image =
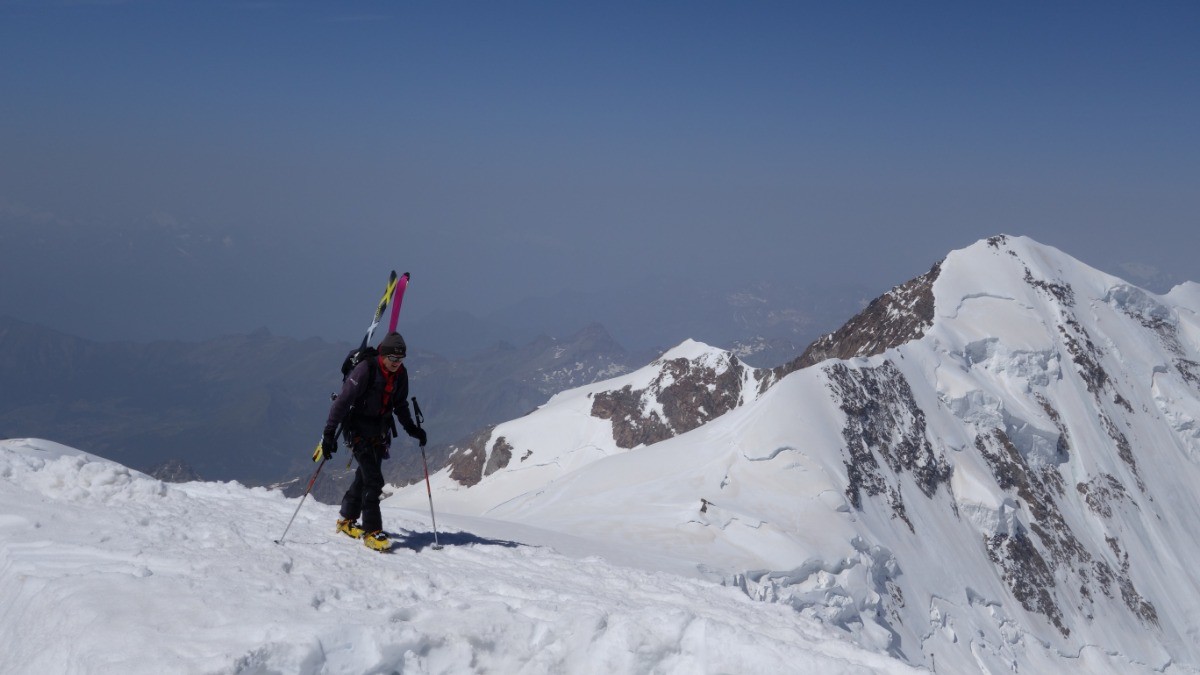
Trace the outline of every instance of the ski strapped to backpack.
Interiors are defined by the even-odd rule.
[[[411,275],[407,272],[400,277],[394,294],[395,296],[392,306],[391,314],[389,324],[388,333],[396,332],[399,314],[403,299],[404,294]]]
[[[398,321],[398,316],[404,293],[411,275],[407,272],[398,278],[393,270],[389,285],[389,289],[381,303],[362,343],[358,348],[350,351],[344,360],[341,369],[343,381],[358,364],[364,360],[375,358],[378,354],[377,348],[369,345],[370,339],[379,323],[381,317],[390,301],[392,309],[388,333],[394,332]]]

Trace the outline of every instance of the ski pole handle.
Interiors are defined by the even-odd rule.
[[[423,425],[424,418],[416,398],[415,396],[411,399],[413,404],[415,416],[415,421],[418,426],[419,427]]]

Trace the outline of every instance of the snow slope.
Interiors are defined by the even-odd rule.
[[[889,314],[846,344],[873,344],[895,324],[920,329],[897,344],[829,360],[792,373],[760,395],[750,377],[739,405],[695,429],[643,447],[621,448],[613,425],[594,416],[596,396],[661,377],[664,360],[620,379],[561,394],[534,413],[493,429],[489,440],[511,449],[512,460],[468,488],[444,471],[433,478],[434,500],[445,511],[525,524],[615,544],[632,543],[670,555],[674,571],[742,588],[747,595],[825,621],[867,648],[940,672],[1200,673],[1200,588],[1190,566],[1200,557],[1200,465],[1200,286],[1186,283],[1164,296],[1153,295],[1027,238],[1001,236],[952,253],[922,281],[930,287],[897,289]],[[426,499],[424,484],[401,489],[390,503],[419,509]],[[721,362],[724,352],[688,342],[687,359]]]
[[[335,508],[307,500],[282,546],[274,543],[299,503],[276,492],[228,483],[165,484],[106,460],[46,440],[0,440],[0,673],[42,675],[49,673],[573,673],[909,673],[912,669],[839,638],[834,631],[785,607],[753,602],[737,589],[677,575],[611,564],[605,558],[638,560],[641,567],[654,567],[654,554],[499,521],[464,520],[476,529],[461,532],[454,517],[440,518],[442,550],[432,551],[428,514],[384,506],[384,521],[401,535],[395,553],[377,554],[334,532]]]

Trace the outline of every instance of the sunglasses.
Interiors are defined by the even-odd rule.
[[[393,355],[388,355],[384,357],[388,361],[394,363],[398,363],[404,360],[405,356]]]

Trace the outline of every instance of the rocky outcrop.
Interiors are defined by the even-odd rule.
[[[782,368],[789,372],[814,365],[828,359],[848,360],[853,358],[875,356],[900,345],[920,338],[932,324],[934,316],[933,285],[942,270],[940,261],[926,273],[899,286],[872,301],[865,309],[836,331],[820,338],[807,348],[799,358]]]
[[[990,467],[1001,489],[1014,492],[1030,515],[1031,528],[1056,564],[1089,563],[1090,557],[1064,521],[1056,499],[1064,494],[1063,482],[1055,466],[1040,463],[1034,469],[1003,429],[995,429],[989,434],[977,436],[975,446]],[[997,530],[985,539],[989,556],[1000,569],[1002,577],[1025,609],[1045,615],[1065,637],[1070,631],[1062,624],[1062,614],[1052,594],[1056,581],[1045,558],[1029,536],[1025,525],[1016,520],[1010,528]]]
[[[945,458],[936,453],[927,436],[925,414],[915,400],[908,382],[892,362],[886,360],[880,367],[853,369],[842,363],[834,363],[825,369],[832,395],[847,418],[842,434],[846,445],[844,462],[849,480],[844,494],[855,508],[861,508],[863,496],[884,496],[895,518],[904,522],[911,531],[915,529],[907,514],[900,485],[881,469],[880,458],[893,476],[911,474],[922,494],[929,499],[949,478],[951,470]]]
[[[717,362],[676,358],[660,362],[660,372],[647,387],[638,389],[629,384],[618,390],[600,392],[593,395],[591,416],[612,421],[614,439],[618,447],[627,449],[659,442],[691,430],[730,411],[743,403],[743,382],[751,371],[734,356],[727,354]]]
[[[466,445],[451,447],[449,459],[450,475],[456,482],[469,487],[477,484],[485,477],[508,466],[513,456],[513,447],[505,437],[501,436],[492,441],[492,433],[496,427],[489,427],[477,433]]]

